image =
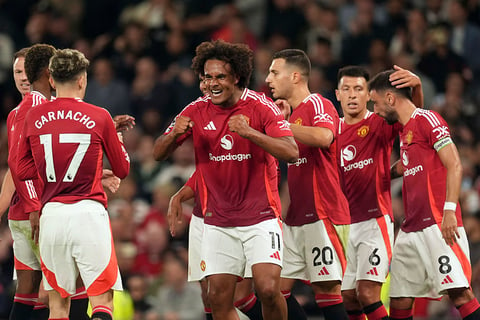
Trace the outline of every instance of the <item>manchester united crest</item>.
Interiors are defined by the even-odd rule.
[[[363,138],[367,136],[369,132],[369,126],[365,125],[364,125],[357,130],[357,134],[358,136]]]
[[[300,118],[298,118],[293,122],[298,125],[302,125],[302,119]]]
[[[410,144],[412,142],[413,138],[413,132],[410,130],[409,130],[406,136],[406,140],[407,144]]]
[[[200,263],[200,267],[203,272],[204,272],[206,268],[206,264],[204,260],[203,259]]]

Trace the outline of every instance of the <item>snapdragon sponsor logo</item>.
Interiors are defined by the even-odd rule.
[[[223,136],[221,139],[220,143],[221,147],[225,149],[226,150],[231,150],[233,147],[233,138],[232,136],[227,134],[228,135]]]
[[[251,154],[233,154],[229,153],[225,155],[214,156],[212,153],[209,153],[209,157],[210,161],[220,162],[229,161],[237,161],[239,162],[253,158]]]
[[[347,172],[354,169],[362,169],[367,166],[373,164],[373,158],[368,158],[370,159],[361,160],[357,162],[352,163],[346,166],[344,166],[344,172]]]
[[[371,164],[373,164],[373,158],[362,160],[346,165],[345,164],[346,161],[353,161],[356,156],[356,150],[355,146],[351,145],[347,146],[341,150],[341,165],[344,169],[344,173],[350,171],[354,169],[362,169],[367,166]]]
[[[423,171],[423,167],[422,165],[418,165],[418,166],[408,169],[405,171],[404,172],[404,177],[410,176],[410,175],[414,176],[418,173]]]
[[[299,167],[300,165],[308,163],[307,162],[307,158],[303,157],[304,158],[300,158],[294,163],[287,163],[288,167],[293,166]]]

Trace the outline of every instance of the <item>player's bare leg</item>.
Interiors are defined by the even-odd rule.
[[[255,290],[262,304],[263,316],[264,320],[271,320],[276,319],[283,320],[287,320],[287,307],[286,302],[280,290],[280,277],[281,267],[277,265],[269,263],[259,263],[252,266],[252,271]]]
[[[40,284],[42,277],[41,271],[37,270],[16,270],[17,276],[17,283],[16,287],[15,298],[19,298],[17,302],[16,300],[10,314],[10,319],[22,319],[29,316],[33,311],[33,307],[35,303],[24,303],[21,301],[23,297],[38,297],[38,293]]]
[[[208,283],[206,279],[203,279],[199,281],[199,282],[201,290],[201,297],[204,307],[206,319],[209,320],[213,319],[212,314],[210,303],[208,301]]]
[[[356,290],[348,290],[342,291],[342,295],[346,309],[351,317],[358,313],[359,315],[358,319],[364,319],[363,313],[367,314],[369,319],[381,319],[388,316],[386,310],[381,301],[381,295],[382,283],[368,280],[358,280]]]
[[[343,290],[342,292],[342,296],[346,310],[349,315],[350,319],[352,319],[365,320],[366,318],[365,313],[364,315],[362,304],[361,306],[360,302],[357,297],[357,293],[355,289],[350,289],[352,290]]]
[[[338,320],[342,319],[349,320],[343,301],[341,293],[341,281],[334,281],[328,281],[316,282],[312,283],[312,288],[315,294],[315,299],[317,304],[323,312],[326,320]]]
[[[253,288],[253,278],[245,278],[241,281],[236,283],[236,287],[234,293],[234,304],[239,310],[250,318],[250,320],[263,320],[261,305],[259,301],[255,295]]]
[[[480,319],[480,305],[478,301],[475,297],[471,289],[469,288],[456,288],[454,289],[449,289],[448,292],[449,297],[459,311],[463,319]]]
[[[237,276],[230,274],[215,274],[207,277],[208,285],[208,301],[212,309],[213,318],[217,320],[239,320],[239,318],[233,303],[234,292],[237,280]]]
[[[92,307],[92,315],[91,320],[112,320],[113,318],[112,314],[113,310],[113,290],[111,289],[104,293],[96,296],[89,296],[90,303]]]
[[[304,310],[300,305],[293,295],[291,294],[291,290],[295,283],[296,279],[285,278],[281,278],[280,283],[281,292],[286,300],[287,308],[288,319],[307,320],[307,316]]]
[[[68,319],[69,315],[70,303],[70,299],[68,298],[62,298],[60,294],[56,291],[54,290],[50,290],[49,292],[48,290],[49,298],[49,305],[50,313],[49,318],[52,319]]]
[[[415,298],[406,297],[403,297],[399,298],[391,298],[390,305],[390,319],[413,319],[413,314],[412,310],[414,299]]]

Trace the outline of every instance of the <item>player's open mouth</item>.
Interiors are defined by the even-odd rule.
[[[351,107],[357,107],[358,105],[359,104],[355,102],[352,102],[348,103],[348,106]]]
[[[212,96],[217,96],[222,95],[220,94],[224,91],[220,90],[211,90]]]

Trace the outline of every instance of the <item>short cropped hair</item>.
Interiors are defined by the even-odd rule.
[[[72,49],[65,49],[61,50],[57,50],[54,56],[50,59],[49,70],[52,77],[55,82],[63,83],[73,81],[77,79],[82,73],[86,72],[90,64],[88,59],[80,51]]]
[[[31,47],[27,47],[23,48],[14,53],[13,60],[14,63],[16,59],[21,57],[25,58],[27,52],[30,48]]]
[[[196,55],[193,59],[192,64],[192,68],[195,73],[199,75],[204,75],[204,66],[207,60],[212,60],[214,59],[222,61],[229,64],[234,75],[239,78],[237,86],[242,89],[247,87],[249,83],[253,68],[253,52],[246,44],[228,43],[222,40],[217,40],[215,41],[203,42],[196,47]]]
[[[273,54],[273,59],[285,59],[286,64],[294,65],[300,69],[302,75],[308,79],[311,71],[311,64],[310,60],[307,55],[303,50],[295,49],[284,49]]]
[[[370,77],[369,73],[365,67],[357,66],[346,66],[344,67],[339,69],[338,73],[337,74],[337,84],[341,82],[339,81],[345,76],[350,77],[363,78],[368,82],[370,78]]]
[[[50,58],[55,54],[56,50],[53,46],[46,44],[35,44],[27,50],[25,57],[25,72],[29,82],[33,83],[39,79],[40,79],[41,75],[48,67]]]
[[[386,71],[381,72],[374,76],[369,83],[369,89],[370,91],[374,90],[378,92],[383,92],[389,90],[410,100],[412,100],[412,89],[408,87],[402,88],[397,88],[391,84],[389,78],[391,74],[395,72],[395,70],[391,69]]]

